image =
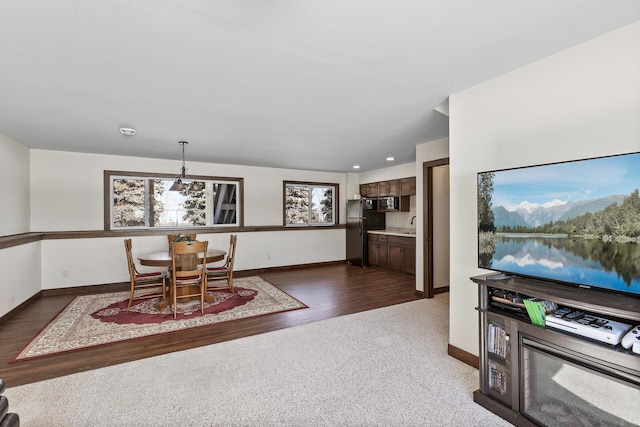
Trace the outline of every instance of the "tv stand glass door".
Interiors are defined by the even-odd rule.
[[[640,426],[640,413],[635,405],[629,403],[640,401],[640,384],[636,383],[633,378],[625,378],[624,372],[608,372],[603,376],[603,364],[596,366],[586,358],[578,356],[540,340],[522,336],[520,347],[521,368],[520,389],[520,410],[523,415],[542,425],[549,426]]]

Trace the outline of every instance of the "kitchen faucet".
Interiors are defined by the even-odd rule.
[[[416,220],[416,216],[413,216],[410,223],[412,226],[414,223],[415,218]]]

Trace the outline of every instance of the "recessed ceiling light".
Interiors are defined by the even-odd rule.
[[[128,136],[132,136],[136,134],[136,129],[123,127],[119,129],[119,130],[122,135]]]
[[[355,165],[354,164],[353,169],[358,169],[361,167],[359,165]]]
[[[386,160],[389,161],[393,161],[396,159],[393,157],[387,157]]]

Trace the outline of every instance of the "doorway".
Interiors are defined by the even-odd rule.
[[[425,298],[433,298],[435,294],[449,291],[449,171],[449,158],[448,158],[423,163],[423,219],[424,229],[423,250],[424,280],[423,286]]]

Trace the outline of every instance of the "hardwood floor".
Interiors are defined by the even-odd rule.
[[[170,334],[151,337],[22,362],[8,363],[64,306],[73,299],[74,295],[50,296],[39,298],[18,314],[0,326],[0,377],[11,387],[162,354],[225,341],[339,316],[402,303],[419,299],[415,293],[415,279],[371,268],[362,268],[340,263],[330,265],[270,271],[258,275],[309,306],[310,308],[246,319]]]

